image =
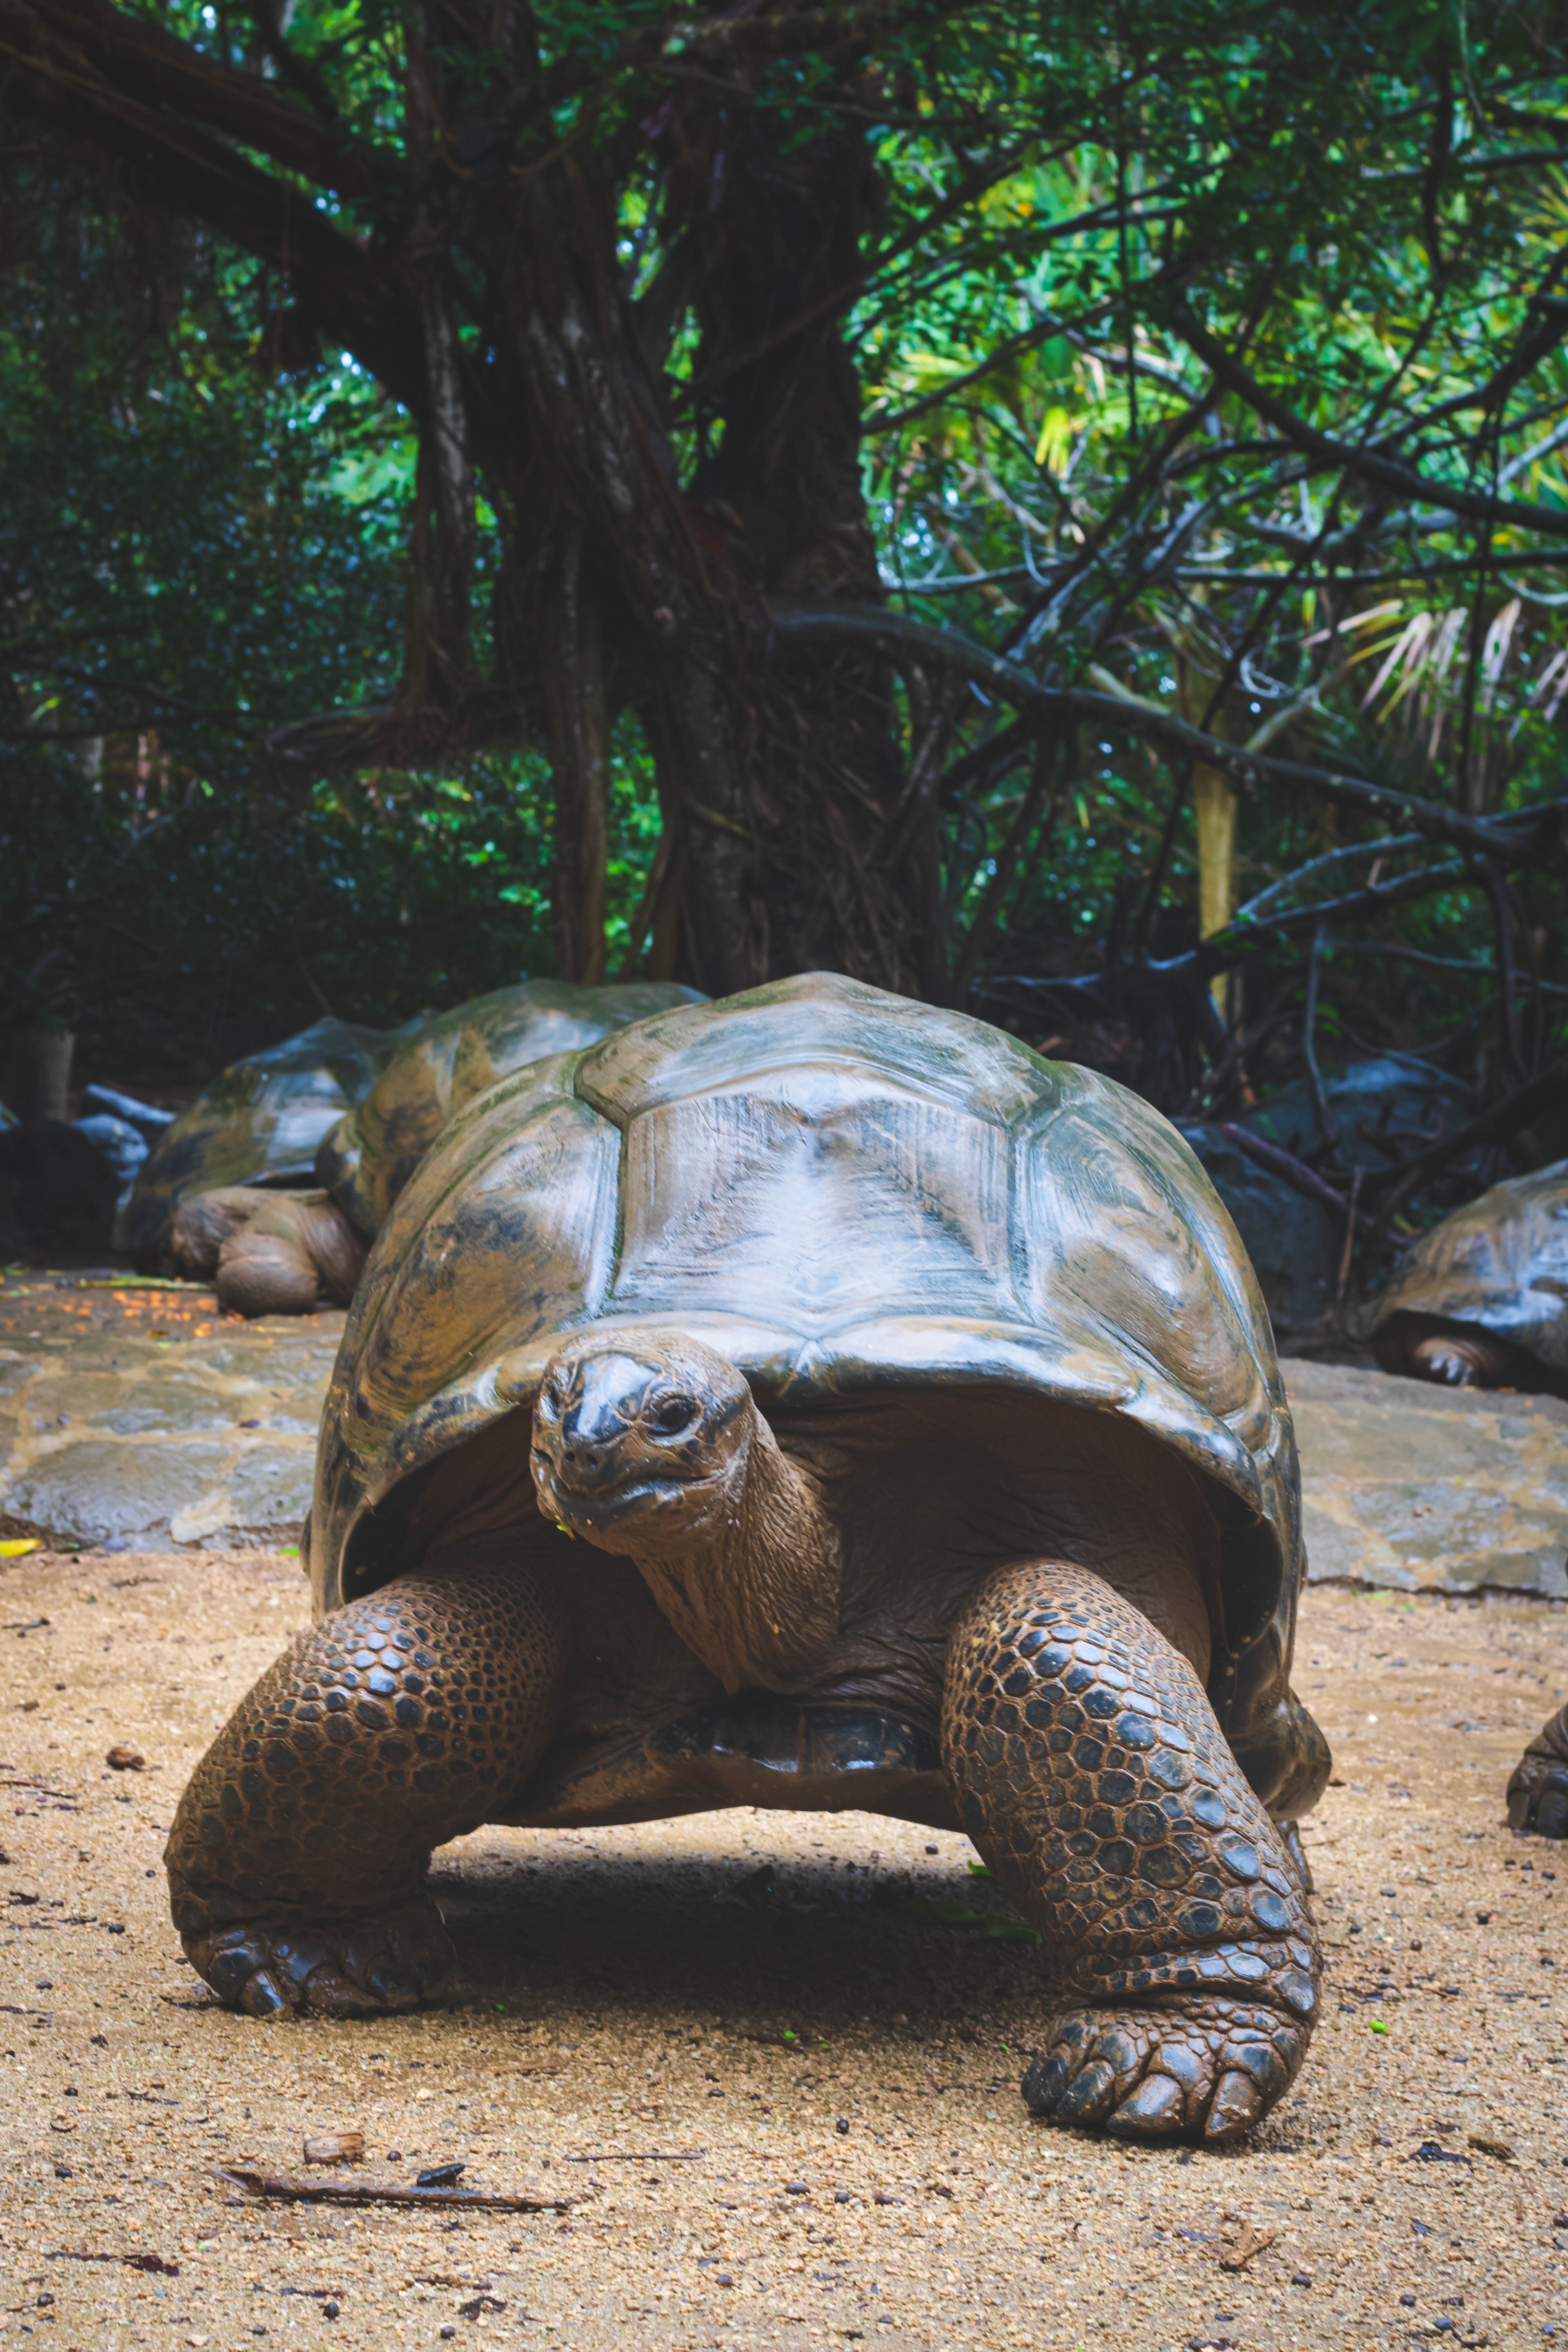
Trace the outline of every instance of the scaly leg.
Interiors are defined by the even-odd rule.
[[[190,1960],[227,2005],[260,2017],[299,2008],[348,2014],[413,2008],[440,1991],[454,1957],[435,1906],[418,1890],[433,1847],[500,1816],[550,1739],[564,1680],[568,1643],[562,1604],[536,1571],[510,1563],[471,1570],[431,1564],[340,1609],[297,1640],[247,1695],[193,1775],[179,1805],[166,1851],[173,1915]]]
[[[1142,2138],[1197,2132],[1212,2141],[1238,2137],[1280,2096],[1299,2071],[1317,2013],[1318,1938],[1298,1875],[1279,1832],[1244,1780],[1192,1667],[1139,1611],[1096,1574],[1068,1563],[1019,1562],[991,1576],[955,1628],[948,1649],[942,1749],[966,1831],[1024,1917],[1042,1932],[1062,1998],[1044,2058],[1025,2075],[1024,2096],[1035,2113]]]
[[[1554,1839],[1568,1837],[1568,1706],[1552,1717],[1527,1747],[1508,1784],[1507,1800],[1510,1827],[1516,1832],[1531,1832]]]
[[[337,1305],[349,1306],[367,1254],[365,1242],[325,1192],[275,1192],[263,1188],[227,1188],[193,1195],[181,1203],[173,1223],[168,1248],[178,1270],[193,1279],[212,1281],[221,1306],[247,1317],[312,1313],[321,1289]]]

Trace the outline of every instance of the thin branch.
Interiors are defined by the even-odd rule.
[[[1557,1062],[1488,1111],[1424,1151],[1384,1170],[1369,1173],[1364,1189],[1379,1198],[1384,1217],[1389,1217],[1421,1182],[1468,1150],[1506,1140],[1542,1113],[1559,1107],[1568,1087],[1568,1058]]]
[[[1215,1130],[1245,1156],[1284,1181],[1303,1196],[1342,1218],[1346,1215],[1347,1201],[1311,1169],[1290,1152],[1232,1121],[1215,1121]]]
[[[0,46],[31,76],[44,78],[69,94],[69,99],[112,110],[121,100],[141,101],[147,109],[171,110],[270,157],[273,162],[342,195],[386,198],[406,188],[410,177],[403,160],[390,150],[369,148],[339,127],[325,126],[258,76],[241,72],[137,15],[100,0],[0,0]]]
[[[1264,782],[1303,792],[1372,817],[1400,819],[1426,836],[1485,856],[1516,845],[1517,835],[1504,831],[1497,820],[1481,820],[1345,773],[1249,752],[1149,707],[1098,693],[1043,687],[1015,662],[948,629],[875,607],[805,600],[769,604],[769,618],[775,634],[796,638],[871,642],[909,663],[944,665],[990,688],[1019,709],[1062,727],[1082,722],[1142,736],[1172,756],[1200,761],[1247,786]],[[1568,799],[1542,803],[1514,816],[1538,828],[1540,855],[1551,853],[1568,807]]]
[[[1302,1050],[1313,1100],[1325,1139],[1331,1150],[1338,1149],[1339,1125],[1331,1111],[1316,1052],[1315,1034],[1322,951],[1328,926],[1321,919],[1313,927],[1309,959],[1306,996],[1302,1025]]]
[[[1182,304],[1171,312],[1173,329],[1219,380],[1296,446],[1327,465],[1416,501],[1500,528],[1524,529],[1568,539],[1568,511],[1534,504],[1498,500],[1459,486],[1434,480],[1414,468],[1370,449],[1345,443],[1305,422],[1283,401],[1271,393]],[[1568,326],[1568,305],[1560,318],[1552,307],[1551,340],[1542,341],[1539,356],[1543,358]]]

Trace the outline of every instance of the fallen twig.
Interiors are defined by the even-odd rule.
[[[519,2211],[563,2210],[579,2200],[542,2189],[508,2192],[448,2188],[423,2189],[400,2183],[368,2180],[315,2179],[266,2173],[258,2168],[237,2165],[209,2168],[214,2178],[259,2195],[287,2201],[330,2201],[342,2203],[481,2208]]]
[[[695,2150],[639,2153],[617,2153],[592,2156],[567,2156],[562,2161],[590,2165],[619,2161],[647,2162],[694,2161],[705,2158],[709,2151],[705,2147]]]
[[[97,1290],[145,1289],[206,1296],[216,1298],[211,1285],[180,1278],[164,1278],[132,1275],[110,1277],[89,1277],[79,1280],[75,1286],[82,1290]]]
[[[58,2250],[46,2253],[45,2260],[107,2263],[118,2263],[148,2274],[176,2277],[181,2273],[178,2263],[166,2261],[154,2253],[144,2252],[120,2252]]]

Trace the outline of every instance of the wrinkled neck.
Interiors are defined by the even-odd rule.
[[[787,1458],[753,1405],[731,1479],[717,1489],[712,1506],[700,1521],[653,1547],[632,1546],[632,1556],[677,1633],[732,1693],[752,1685],[786,1692],[808,1679],[838,1633],[841,1566],[837,1530],[825,1509],[813,1475]]]

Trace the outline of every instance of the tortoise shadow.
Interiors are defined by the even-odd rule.
[[[993,1937],[988,1927],[1012,1924],[1012,1916],[964,1866],[875,1871],[782,1858],[755,1864],[752,1855],[601,1855],[587,1848],[535,1861],[514,1852],[440,1859],[426,1884],[443,1913],[459,1960],[456,2000],[521,2015],[543,2006],[617,2007],[674,2021],[746,2014],[780,2031],[805,2018],[823,2027],[900,2015],[909,2022],[967,2021],[983,2014],[1020,2032],[1044,2024],[1049,1990],[1035,1947]],[[974,1924],[956,1924],[920,1915],[930,1905],[976,1915]]]

